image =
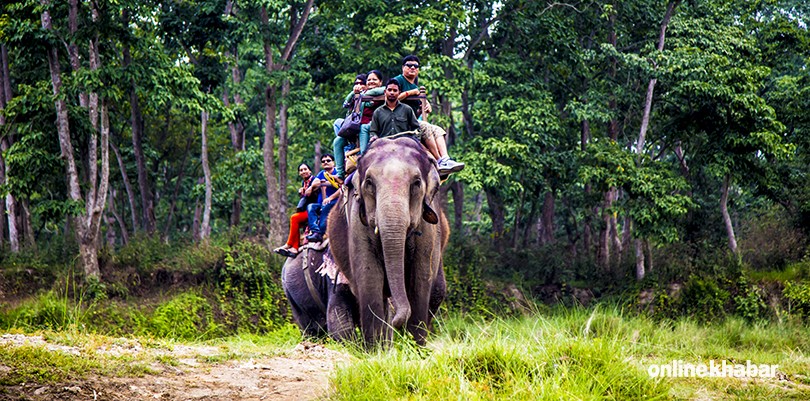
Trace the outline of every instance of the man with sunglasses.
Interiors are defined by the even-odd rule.
[[[322,242],[326,229],[327,221],[329,213],[336,203],[339,195],[337,182],[333,184],[334,179],[330,180],[336,172],[334,158],[331,154],[324,154],[321,158],[322,169],[313,181],[311,187],[315,190],[319,190],[318,201],[307,206],[308,222],[310,233],[306,238],[311,242]]]
[[[441,127],[428,123],[424,120],[426,116],[420,116],[420,130],[422,133],[422,141],[431,153],[436,157],[438,164],[438,170],[441,176],[445,176],[462,170],[465,165],[450,158],[447,149],[445,137],[446,133]],[[420,94],[418,82],[419,67],[420,69],[419,58],[415,55],[408,55],[402,59],[402,74],[394,77],[400,84],[401,90],[399,97],[400,102],[412,96],[417,96]],[[432,110],[429,102],[425,98],[425,112],[429,114]]]

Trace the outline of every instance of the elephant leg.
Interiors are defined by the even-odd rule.
[[[298,303],[293,300],[293,298],[289,292],[286,293],[291,306],[291,310],[293,318],[305,336],[314,337],[322,337],[325,333],[324,329],[325,325],[324,322],[320,322],[319,319],[313,319]]]
[[[358,312],[362,334],[366,347],[372,347],[380,340],[385,339],[386,329],[388,325],[386,318],[387,309],[384,304],[386,301],[383,296],[383,284],[381,280],[378,282],[364,282],[365,287],[357,294]]]
[[[420,345],[424,345],[428,332],[428,326],[430,317],[429,304],[432,286],[429,282],[424,284],[417,286],[409,296],[411,308],[411,313],[406,326],[409,333],[411,333],[415,341]]]
[[[429,322],[432,322],[433,317],[437,315],[440,307],[446,297],[446,291],[447,293],[445,275],[441,263],[436,276],[434,280],[430,295],[429,308]],[[432,330],[432,325],[429,323],[427,328]]]
[[[333,339],[340,341],[354,341],[357,311],[357,305],[353,295],[347,284],[337,284],[334,289],[330,294],[327,309],[327,331]]]

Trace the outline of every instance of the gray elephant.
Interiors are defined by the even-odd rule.
[[[328,334],[338,340],[349,340],[353,338],[355,329],[358,323],[356,302],[347,284],[335,279],[334,275],[325,275],[317,270],[322,266],[328,248],[324,246],[316,246],[308,245],[303,247],[295,258],[287,258],[282,270],[282,286],[289,302],[294,320],[305,335],[316,337],[323,337]]]
[[[410,137],[384,138],[374,141],[360,160],[351,182],[351,189],[343,193],[335,210],[330,214],[327,231],[330,239],[332,254],[339,270],[347,277],[351,291],[357,301],[359,323],[366,345],[372,345],[391,336],[390,327],[397,329],[405,327],[419,344],[424,344],[432,319],[446,295],[446,285],[442,265],[442,255],[449,233],[449,226],[439,206],[437,194],[440,183],[434,160],[427,154],[418,141]],[[389,296],[394,312],[389,316]]]

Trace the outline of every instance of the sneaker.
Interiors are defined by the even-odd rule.
[[[318,243],[323,241],[323,238],[321,234],[319,233],[311,233],[305,238],[311,242],[318,242]]]
[[[438,163],[438,172],[441,174],[448,174],[455,173],[461,171],[465,167],[464,163],[457,162],[449,158],[442,158]]]

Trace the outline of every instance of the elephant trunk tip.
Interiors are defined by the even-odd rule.
[[[395,306],[395,314],[391,322],[392,326],[396,329],[401,329],[405,324],[409,318],[411,313],[410,307],[407,303],[404,306],[398,307]]]

